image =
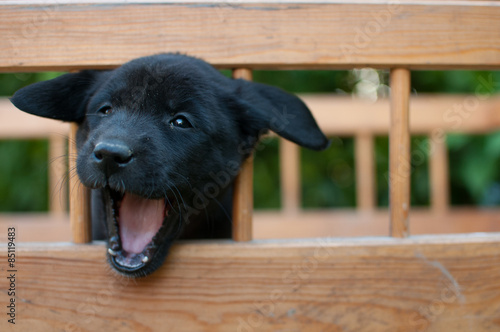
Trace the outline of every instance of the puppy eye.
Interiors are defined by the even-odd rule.
[[[112,106],[105,106],[101,107],[98,111],[98,113],[105,115],[108,115],[112,113],[113,111],[111,107]]]
[[[191,128],[192,126],[190,122],[183,116],[179,116],[170,121],[170,124],[175,127],[184,128]]]

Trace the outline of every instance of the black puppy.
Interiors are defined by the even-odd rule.
[[[274,87],[242,80],[229,79],[202,60],[180,54],[163,54],[136,59],[112,71],[85,71],[67,74],[52,80],[31,85],[18,91],[11,99],[14,105],[25,112],[45,117],[78,123],[77,146],[78,151],[77,172],[82,183],[93,189],[93,219],[106,225],[109,262],[114,269],[126,275],[135,277],[149,275],[162,264],[173,241],[178,238],[219,238],[230,237],[231,229],[230,223],[232,184],[241,164],[251,153],[260,136],[269,129],[281,136],[305,147],[317,150],[325,149],[329,142],[320,130],[307,107],[296,97]]]

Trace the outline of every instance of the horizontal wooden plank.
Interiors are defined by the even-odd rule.
[[[230,331],[430,331],[491,331],[499,329],[500,289],[498,281],[500,277],[500,234],[486,236],[462,237],[415,238],[407,240],[385,239],[365,239],[344,241],[328,239],[298,242],[202,243],[186,243],[175,246],[164,267],[148,278],[132,280],[116,276],[105,263],[105,249],[103,245],[81,245],[55,244],[51,246],[18,245],[16,268],[16,330],[37,332],[42,331]],[[9,289],[8,274],[3,263],[0,289]],[[0,301],[3,305],[10,300],[6,291],[1,291]],[[8,325],[5,315],[0,321],[0,329],[5,332]]]
[[[361,211],[343,209],[339,210],[318,210],[275,212],[259,210],[254,211],[253,233],[255,239],[287,239],[313,238],[329,236],[336,237],[387,236],[389,229],[389,216],[387,210]],[[483,232],[500,232],[500,209],[453,208],[447,211],[433,211],[428,209],[414,208],[411,213],[410,229],[412,234],[418,235],[429,234],[449,234]],[[17,241],[22,242],[54,242],[71,241],[71,232],[68,214],[57,215],[43,214],[0,214],[0,230],[14,225],[17,230]],[[0,231],[0,242],[6,241],[7,237],[6,233]]]
[[[258,239],[288,238],[310,238],[330,236],[337,237],[378,236],[387,236],[389,232],[389,215],[387,210],[363,211],[358,211],[347,209],[337,209],[333,210],[303,210],[295,214],[284,215],[277,212],[255,212],[254,237]],[[500,232],[500,211],[497,209],[451,208],[447,211],[437,213],[427,209],[419,208],[412,208],[410,215],[410,232],[415,235],[432,234],[472,233],[477,232]]]
[[[35,116],[19,111],[8,99],[0,98],[0,139],[47,139],[52,135],[59,135],[64,137],[68,137],[69,131],[69,124],[45,118]]]
[[[433,134],[435,138],[440,139],[443,132],[480,133],[486,133],[500,128],[500,96],[478,95],[419,95],[410,97],[410,129],[413,134]],[[321,127],[327,134],[352,136],[356,134],[366,134],[387,135],[390,121],[389,106],[389,101],[385,99],[380,99],[374,103],[345,96],[322,94],[302,94],[298,96],[309,106]],[[61,122],[34,116],[19,111],[6,99],[0,98],[0,139],[15,138],[46,138],[53,134],[67,136],[69,132],[69,125]]]
[[[72,239],[71,226],[69,221],[69,217],[67,213],[1,213],[0,216],[0,242],[7,242],[7,232],[3,231],[10,227],[16,227],[16,238],[18,242],[70,242]]]
[[[414,134],[432,134],[432,138],[436,140],[442,140],[445,132],[468,133],[485,133],[500,129],[500,96],[492,95],[439,95],[426,95],[410,96],[410,131]],[[390,122],[390,116],[389,99],[380,99],[375,102],[356,100],[349,96],[315,95],[299,95],[312,111],[321,128],[328,134],[349,136],[354,133],[382,135],[387,135]]]
[[[0,71],[66,70],[80,68],[107,68],[117,66],[136,57],[164,52],[182,52],[200,57],[220,67],[275,68],[349,68],[354,66],[428,68],[500,68],[500,19],[500,3],[492,1],[404,1],[400,2],[382,1],[324,1],[311,3],[278,1],[224,2],[201,1],[196,3],[139,1],[119,3],[102,0],[91,4],[86,1],[54,1],[51,5],[44,1],[9,1],[0,5]]]

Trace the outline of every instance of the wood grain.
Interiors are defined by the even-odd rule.
[[[75,1],[50,4],[38,1],[14,1],[0,6],[0,71],[66,70],[80,68],[111,68],[137,57],[164,52],[182,52],[200,57],[219,67],[274,68],[346,68],[370,66],[387,68],[394,66],[413,68],[500,68],[500,19],[500,6],[494,1],[441,1],[439,5],[428,1],[395,2],[375,1],[354,3],[331,1],[312,3],[265,1],[246,3],[235,1],[228,3],[215,2],[187,3],[178,2],[158,3],[112,3],[102,0],[91,4]]]
[[[253,156],[251,156],[243,162],[239,173],[234,182],[233,207],[233,240],[238,241],[248,241],[252,240],[252,224],[253,202]],[[234,70],[233,71],[233,78],[238,79],[252,80],[252,71],[245,68],[239,68]]]
[[[394,331],[494,331],[499,329],[500,289],[498,282],[500,278],[500,238],[498,234],[485,236],[447,237],[431,237],[411,239],[351,239],[347,241],[322,239],[301,242],[217,243],[188,243],[176,245],[164,266],[149,278],[134,280],[119,277],[105,264],[105,245],[86,245],[18,246],[17,315],[16,330],[37,332],[42,331],[240,331]],[[0,278],[0,289],[8,289],[7,278]],[[8,303],[7,292],[0,292],[0,303]],[[0,330],[6,331],[7,319],[1,319]]]
[[[397,68],[391,70],[390,76],[391,94],[391,125],[389,135],[389,197],[390,219],[390,234],[395,237],[405,237],[409,235],[409,227],[410,193],[410,174],[411,170],[410,159],[409,107],[410,81],[410,73],[409,69]]]
[[[91,242],[92,238],[90,212],[90,190],[81,183],[76,173],[76,160],[77,156],[76,139],[76,133],[78,129],[78,125],[74,123],[70,124],[69,153],[69,183],[70,205],[70,219],[73,237],[73,242],[78,244]]]

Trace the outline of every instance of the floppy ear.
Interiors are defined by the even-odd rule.
[[[82,71],[82,72],[66,74],[51,80],[35,83],[18,90],[10,100],[19,109],[28,113],[48,118],[56,119],[64,121],[81,122],[85,116],[86,106],[88,100],[104,77],[107,72],[93,71]]]
[[[299,98],[276,87],[258,83],[242,80],[233,80],[237,84],[236,93],[237,98],[236,102],[239,108],[241,125],[245,134],[257,135],[268,128],[277,134],[299,145],[315,150],[322,150],[328,147],[329,141],[319,128],[309,109]]]

